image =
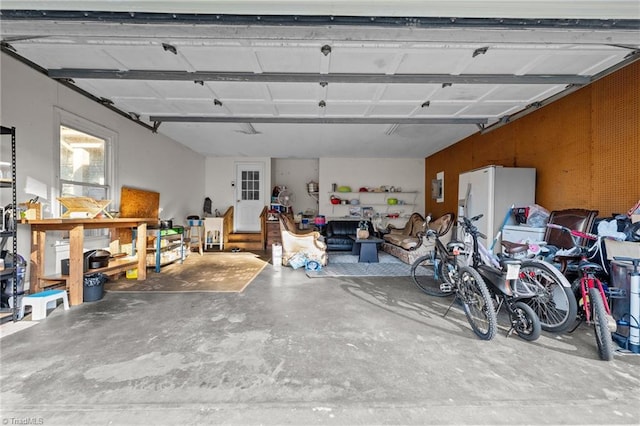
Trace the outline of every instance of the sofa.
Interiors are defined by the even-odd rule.
[[[332,220],[327,223],[325,233],[325,242],[329,251],[351,251],[354,240],[349,237],[351,236],[355,237],[359,222],[358,220]],[[370,236],[375,235],[372,223],[367,221]]]
[[[398,228],[390,225],[387,232],[383,236],[382,250],[396,257],[406,263],[411,264],[420,257],[426,255],[433,250],[435,243],[435,237],[427,237],[426,232],[426,227],[435,231],[442,242],[446,245],[452,239],[455,216],[453,213],[448,213],[433,221],[428,221],[420,214],[414,211],[403,228]]]

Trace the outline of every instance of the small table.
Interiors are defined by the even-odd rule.
[[[375,263],[379,262],[378,256],[377,245],[378,243],[382,243],[384,241],[382,239],[370,236],[366,239],[360,239],[355,236],[349,236],[354,242],[352,249],[352,254],[359,255],[358,263]]]

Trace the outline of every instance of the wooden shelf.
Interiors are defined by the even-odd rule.
[[[137,256],[135,259],[119,259],[111,260],[108,266],[106,267],[88,270],[88,271],[83,273],[83,275],[87,275],[97,273],[103,273],[107,275],[125,271],[128,269],[137,268],[138,264]],[[66,282],[69,278],[70,275],[54,274],[41,277],[39,279],[43,281],[55,281],[59,282],[64,281]]]

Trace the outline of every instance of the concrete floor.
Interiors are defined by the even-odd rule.
[[[423,295],[407,277],[382,278],[308,279],[302,271],[268,266],[243,293],[146,294],[108,293],[101,301],[83,304],[64,312],[60,306],[44,321],[1,338],[1,416],[3,424],[84,425],[266,424],[327,425],[424,424],[640,424],[640,355],[617,354],[612,362],[599,361],[591,329],[581,326],[574,334],[556,335],[546,333],[533,344],[514,336],[506,338],[503,318],[500,336],[489,342],[477,340],[459,309],[442,318],[448,302]]]

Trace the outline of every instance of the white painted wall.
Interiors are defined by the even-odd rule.
[[[205,193],[205,158],[165,136],[156,134],[73,91],[2,53],[0,57],[0,125],[17,128],[17,202],[24,202],[33,196],[24,191],[27,183],[40,185],[48,195],[45,201],[45,218],[54,216],[48,206],[55,194],[55,153],[57,149],[55,110],[59,108],[116,132],[118,141],[116,164],[118,175],[118,184],[159,192],[163,218],[175,218],[178,224],[190,212],[201,212]],[[18,236],[18,250],[25,258],[29,257],[30,237],[28,227],[19,225]],[[11,198],[10,190],[0,191],[0,201],[3,206],[9,203]],[[113,202],[109,208],[119,208],[120,185],[114,190]]]
[[[424,215],[424,188],[425,176],[423,158],[411,159],[345,158],[319,158],[319,203],[320,213],[328,218],[349,215],[349,206],[330,204],[331,186],[333,182],[339,186],[343,185],[350,186],[353,191],[358,191],[360,187],[370,187],[375,188],[383,185],[399,187],[404,191],[417,191],[417,194],[393,194],[397,198],[416,205],[380,206],[372,205],[384,202],[385,194],[344,194],[341,198],[359,198],[361,206],[371,206],[379,213],[398,212],[403,216],[407,216],[414,212],[418,212]],[[406,220],[392,221],[392,223],[402,225]]]
[[[308,194],[307,184],[312,181],[318,183],[319,177],[319,159],[273,159],[273,183],[272,188],[277,185],[285,185],[294,195],[294,201],[292,205],[293,211],[295,213],[311,211],[315,215],[318,211],[318,202]]]

